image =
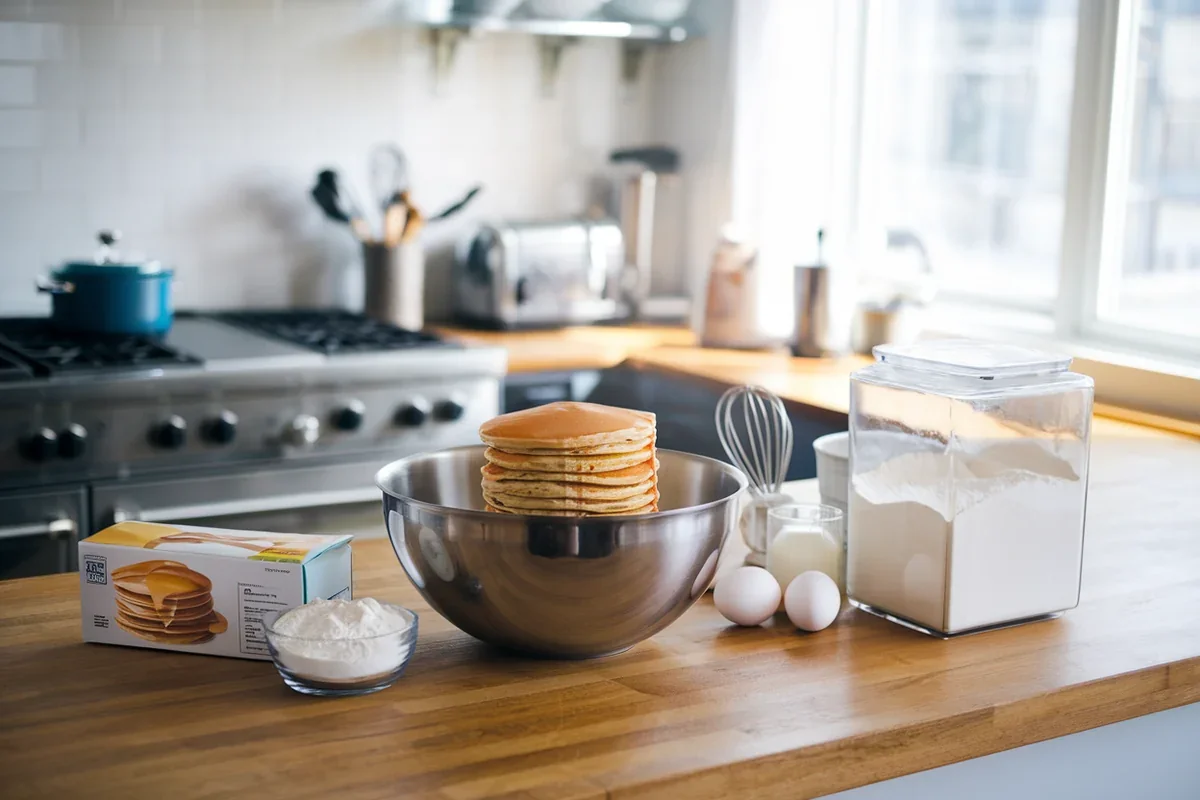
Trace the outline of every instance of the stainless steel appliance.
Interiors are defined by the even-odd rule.
[[[507,328],[547,327],[618,320],[628,316],[629,310],[621,287],[625,264],[622,230],[614,221],[568,220],[533,222],[505,222],[483,226],[460,249],[456,259],[454,285],[456,314],[463,322],[490,327]]]
[[[71,336],[53,331],[45,320],[0,319],[0,578],[74,569],[75,540],[117,520],[179,521],[279,531],[384,533],[372,476],[379,465],[408,454],[477,442],[477,426],[499,412],[506,353],[498,348],[461,347],[344,312],[270,311],[178,315],[168,338]]]
[[[619,219],[626,246],[626,262],[633,276],[631,298],[635,315],[641,319],[680,322],[689,318],[691,307],[688,271],[683,250],[684,230],[684,199],[678,150],[663,146],[652,146],[613,151],[609,158],[618,171],[612,213]]]

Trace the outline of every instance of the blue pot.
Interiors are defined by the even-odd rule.
[[[55,327],[65,330],[103,334],[134,334],[161,336],[170,329],[173,319],[172,287],[173,271],[162,267],[156,261],[137,264],[79,262],[66,264],[38,282],[38,290],[52,294],[51,322]]]

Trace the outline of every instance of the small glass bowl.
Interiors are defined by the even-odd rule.
[[[379,601],[384,606],[404,617],[409,623],[399,630],[374,636],[332,641],[295,637],[277,632],[273,626],[287,611],[283,612],[265,624],[266,639],[275,665],[287,686],[300,693],[323,696],[349,696],[373,693],[391,686],[403,673],[413,653],[418,631],[418,616],[413,612],[400,606]]]

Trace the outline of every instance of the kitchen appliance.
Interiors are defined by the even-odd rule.
[[[463,347],[343,311],[241,311],[179,314],[168,338],[75,336],[58,331],[45,319],[0,319],[0,577],[74,569],[76,540],[119,520],[180,521],[228,528],[292,532],[382,532],[372,477],[380,464],[407,454],[476,442],[478,425],[499,413],[506,354],[499,348]]]
[[[173,320],[172,289],[173,272],[156,261],[123,261],[114,247],[120,238],[120,231],[102,230],[97,235],[100,245],[93,262],[70,262],[37,281],[37,289],[52,296],[51,322],[61,330],[103,334],[134,334],[160,336],[170,329]]]
[[[1071,359],[1015,346],[947,339],[876,347],[876,363],[855,372],[851,377],[847,594],[854,605],[926,633],[949,636],[1046,617],[1075,607],[1079,600],[1093,392],[1093,379],[1067,371]]]
[[[505,222],[484,225],[458,249],[454,274],[455,312],[459,319],[469,324],[500,328],[549,327],[619,320],[629,315],[621,290],[621,278],[624,268],[623,237],[616,222],[572,219],[538,222]]]
[[[681,158],[676,150],[662,145],[613,151],[609,160],[618,170],[615,214],[620,221],[626,249],[626,263],[629,269],[628,289],[635,315],[639,318],[663,321],[683,321],[690,315],[691,304],[688,295],[688,275],[682,250],[683,232],[683,198],[679,172]]]
[[[653,635],[679,617],[708,588],[746,480],[737,469],[718,460],[658,449],[661,512],[634,516],[566,517],[525,516],[485,512],[479,477],[486,448],[474,446],[409,457],[388,465],[376,477],[383,494],[389,537],[407,575],[433,608],[466,633],[495,645],[553,657],[586,658],[619,652]]]

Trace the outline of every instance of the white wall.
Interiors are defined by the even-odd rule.
[[[589,176],[604,170],[610,148],[647,142],[649,78],[631,87],[621,86],[618,43],[587,41],[566,52],[557,91],[547,98],[540,89],[536,40],[523,36],[490,36],[463,42],[449,80],[435,92],[428,48],[420,33],[380,22],[363,0],[0,0],[0,314],[41,313],[49,306],[32,289],[36,273],[65,259],[90,255],[97,228],[122,228],[129,246],[177,267],[177,305],[196,307],[263,306],[329,302],[324,268],[357,259],[356,247],[344,228],[327,222],[306,197],[315,171],[328,163],[346,168],[365,196],[365,158],[371,144],[388,138],[402,145],[411,158],[416,200],[428,212],[448,203],[477,180],[487,187],[469,214],[431,231],[430,315],[445,311],[448,246],[482,216],[559,215],[581,208]]]

